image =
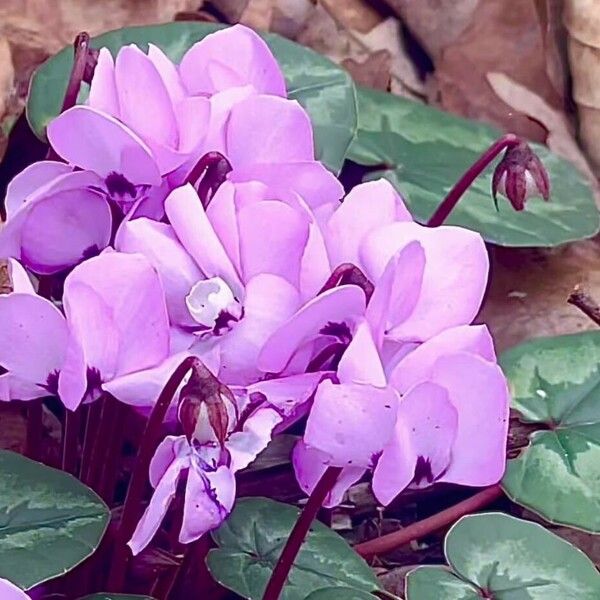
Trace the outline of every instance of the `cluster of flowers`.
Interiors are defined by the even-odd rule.
[[[186,484],[181,542],[190,542],[222,523],[235,500],[235,473],[249,465],[275,434],[306,417],[305,434],[292,453],[299,485],[309,493],[329,466],[344,468],[326,501],[330,507],[340,502],[348,487],[372,470],[374,495],[385,505],[408,486],[425,486],[441,481],[481,487],[498,481],[504,471],[509,395],[486,326],[471,325],[484,295],[488,273],[487,251],[479,234],[457,227],[428,228],[415,223],[393,186],[383,180],[361,184],[346,195],[337,178],[315,159],[310,119],[298,102],[287,99],[285,79],[263,39],[240,25],[213,34],[192,46],[177,66],[152,44],[146,54],[134,45],[122,48],[114,59],[106,48],[100,51],[86,104],[70,108],[47,125],[48,140],[60,160],[34,163],[11,182],[6,199],[8,220],[0,234],[0,256],[8,257],[13,291],[0,297],[0,398],[26,400],[53,394],[70,410],[108,394],[141,410],[150,410],[168,379],[186,357],[195,356],[218,384],[210,402],[186,382],[179,407],[169,418],[182,420],[184,434],[163,439],[149,467],[154,495],[129,544],[135,554],[146,546],[158,529],[182,477]],[[42,278],[66,274],[61,302],[38,296],[24,267]],[[187,396],[197,401],[186,409]]]

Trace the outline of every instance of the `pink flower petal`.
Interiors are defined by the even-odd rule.
[[[9,258],[8,261],[8,268],[12,286],[13,292],[17,293],[30,294],[35,295],[35,291],[32,282],[23,266],[15,259]]]
[[[307,495],[311,494],[320,479],[328,468],[328,456],[308,446],[301,440],[295,445],[292,456],[292,460],[297,480],[301,488]],[[360,480],[366,471],[363,467],[346,467],[342,471],[333,487],[324,500],[323,506],[327,508],[333,508],[341,503],[346,492],[353,484]]]
[[[258,367],[265,372],[279,373],[284,369],[296,350],[305,342],[318,335],[322,328],[331,322],[338,323],[354,319],[362,314],[365,308],[365,296],[361,288],[353,285],[344,285],[326,291],[307,303],[269,338],[261,351],[258,360]]]
[[[6,579],[0,579],[0,597],[4,600],[30,600],[30,596],[25,593],[17,586],[11,582]]]
[[[485,486],[496,483],[503,477],[506,461],[506,449],[510,398],[506,380],[499,366],[478,356],[465,353],[459,353],[440,357],[433,368],[432,381],[447,389],[452,403],[458,412],[458,426],[457,437],[452,450],[452,460],[448,469],[440,480],[464,485]]]
[[[251,84],[258,93],[273,94],[286,97],[285,81],[278,64],[267,45],[259,36],[250,29],[241,25],[237,25],[211,34],[190,48],[182,58],[179,70],[184,83],[190,94],[213,94],[224,89]]]
[[[429,383],[423,383],[411,389],[401,400],[400,399],[394,436],[384,449],[377,463],[373,477],[373,491],[380,502],[387,505],[413,481],[417,484],[430,484],[448,467],[457,430],[457,411],[450,402],[447,391],[440,386]]]
[[[326,454],[330,465],[367,467],[372,466],[377,455],[388,442],[393,433],[396,417],[398,398],[395,391],[390,388],[378,388],[370,385],[348,384],[336,384],[326,380],[319,385],[306,426],[304,441],[307,445]]]
[[[186,93],[178,71],[177,67],[158,46],[148,43],[148,57],[159,74],[170,97],[172,104],[175,105],[186,97]]]
[[[99,52],[98,58],[93,77],[90,86],[88,101],[89,106],[108,114],[118,119],[120,115],[119,101],[115,79],[115,67],[112,55],[108,48],[102,47]]]

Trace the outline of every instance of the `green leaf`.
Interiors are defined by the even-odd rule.
[[[142,595],[138,595],[103,593],[97,593],[80,598],[80,600],[154,600],[153,598],[148,596]]]
[[[349,74],[329,60],[309,49],[274,34],[262,34],[278,60],[286,76],[289,98],[298,100],[309,113],[314,127],[317,157],[333,171],[338,172],[356,132],[357,120],[357,106],[355,86]],[[124,28],[101,35],[92,40],[93,47],[107,46],[114,55],[124,45],[134,43],[146,49],[149,42],[158,45],[173,61],[179,61],[187,49],[198,41],[222,26],[196,22],[177,22],[153,26]],[[35,72],[31,83],[27,107],[27,117],[32,128],[42,140],[47,123],[59,113],[72,64],[72,47],[67,47],[46,62]]]
[[[208,552],[207,563],[210,572],[219,583],[250,600],[260,600],[284,545],[299,513],[295,507],[263,498],[246,498],[238,501],[230,518],[212,535],[219,548]],[[328,587],[348,587],[354,590],[369,592],[379,589],[377,580],[369,567],[340,536],[319,522],[315,521],[289,575],[289,580],[279,600],[303,600],[316,590]]]
[[[445,541],[445,554],[452,571],[439,567],[420,567],[407,575],[407,600],[473,600],[492,597],[496,600],[597,600],[600,596],[600,574],[585,554],[564,540],[537,524],[500,513],[488,513],[463,517],[450,530]]]
[[[451,188],[465,171],[501,133],[494,129],[391,94],[358,87],[359,128],[347,158],[364,165],[388,165],[385,169],[369,173],[368,180],[385,176],[403,196],[416,219],[426,222]],[[538,198],[529,198],[525,211],[515,212],[508,202],[499,197],[499,213],[495,209],[490,190],[493,165],[477,179],[451,214],[448,223],[462,226],[480,232],[486,240],[500,245],[517,247],[538,246],[550,247],[594,235],[600,227],[600,220],[591,189],[579,172],[569,163],[553,154],[544,146],[532,144],[548,170],[553,185],[550,203]]]
[[[0,577],[5,578],[26,589],[67,572],[93,553],[105,532],[109,519],[109,510],[96,494],[73,477],[65,473],[33,461],[13,452],[1,450],[0,455],[0,569]]]
[[[533,340],[510,350],[501,356],[501,363],[510,382],[514,408],[519,411],[526,422],[539,423],[541,430],[533,434],[529,445],[518,458],[509,461],[503,484],[504,490],[516,502],[529,508],[550,521],[573,526],[593,532],[600,532],[600,332],[592,332]]]
[[[346,587],[329,587],[317,590],[306,597],[306,600],[378,600],[377,596],[370,593]]]

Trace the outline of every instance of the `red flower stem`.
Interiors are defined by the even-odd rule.
[[[91,463],[94,446],[98,431],[102,412],[103,402],[102,398],[87,406],[86,424],[85,425],[82,458],[79,479],[84,483],[88,480],[90,473]]]
[[[342,469],[337,467],[328,467],[311,494],[294,527],[288,538],[264,592],[263,600],[278,600],[286,583],[288,575],[310,528],[327,495],[335,484]]]
[[[355,545],[354,549],[357,553],[365,558],[390,551],[400,546],[430,534],[439,529],[453,523],[461,517],[474,512],[492,503],[503,495],[500,483],[483,490],[467,499],[432,516],[414,523],[407,527],[392,533]]]
[[[517,145],[521,141],[519,137],[514,134],[509,133],[501,137],[492,144],[479,158],[474,164],[470,166],[450,191],[427,222],[427,226],[434,227],[440,226],[444,223],[463,195],[473,182],[500,153],[507,148]]]
[[[116,534],[115,547],[107,587],[110,592],[117,593],[121,591],[125,578],[129,556],[129,550],[126,544],[131,537],[142,512],[142,504],[147,482],[149,465],[158,444],[161,432],[162,424],[176,392],[184,377],[200,360],[193,356],[185,358],[171,376],[162,391],[150,415],[143,435],[124,503],[121,522]]]
[[[61,113],[75,106],[82,82],[84,78],[90,45],[90,38],[88,32],[81,32],[76,37],[74,43],[74,60],[61,109]]]
[[[77,473],[78,460],[79,454],[79,437],[81,426],[81,409],[79,408],[74,411],[66,410],[65,413],[63,427],[63,438],[62,459],[61,466],[62,470],[73,475]]]

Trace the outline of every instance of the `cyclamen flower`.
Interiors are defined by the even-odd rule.
[[[219,526],[229,514],[234,503],[236,486],[234,474],[249,465],[268,444],[273,430],[282,420],[282,416],[272,407],[246,401],[238,403],[231,392],[216,380],[205,367],[195,367],[189,380],[181,390],[179,413],[186,435],[166,437],[157,449],[150,465],[150,482],[155,490],[149,505],[138,524],[129,544],[134,555],[146,547],[157,531],[176,493],[179,480],[186,475],[186,485],[182,523],[179,539],[180,543],[189,543],[198,539],[205,533]]]
[[[64,315],[53,303],[33,293],[33,289],[17,289],[12,293],[0,297],[0,327],[4,335],[0,347],[0,363],[12,379],[27,387],[27,399],[57,394],[68,409],[74,410],[82,400],[92,400],[98,397],[106,383],[136,371],[151,368],[161,363],[171,355],[170,332],[164,296],[158,275],[143,256],[106,252],[77,266],[65,280],[63,303]]]

